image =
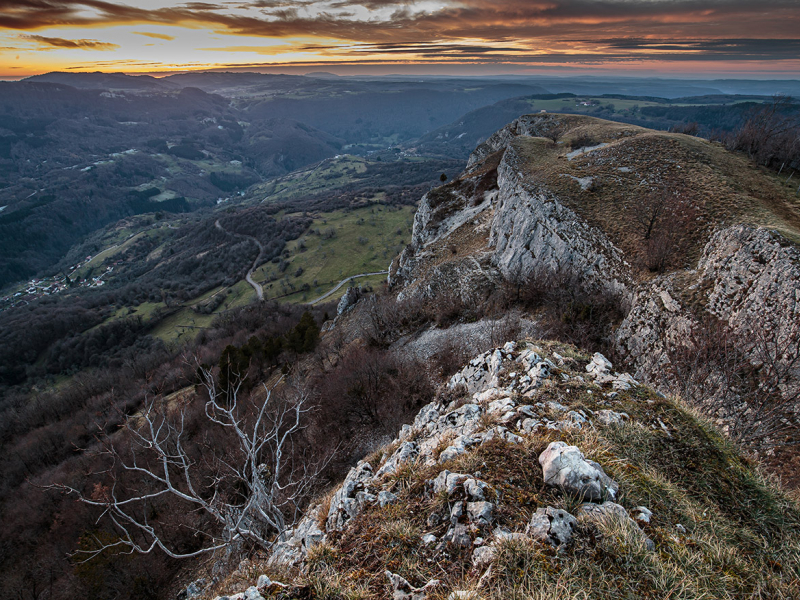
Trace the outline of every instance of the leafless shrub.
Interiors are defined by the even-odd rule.
[[[454,336],[447,336],[438,346],[436,353],[433,357],[440,377],[444,379],[448,378],[454,374],[466,364],[476,353],[475,349],[470,347],[460,339]]]
[[[800,117],[791,97],[778,95],[771,102],[754,110],[737,131],[727,137],[725,141],[727,149],[745,151],[751,159],[765,166],[776,166],[782,164],[790,164],[800,159]]]
[[[770,317],[749,333],[746,340],[735,334],[726,323],[709,318],[695,327],[688,338],[678,343],[665,340],[665,350],[669,366],[668,384],[685,399],[725,425],[730,436],[744,446],[756,450],[762,450],[773,446],[800,443],[800,424],[797,401],[800,396],[800,323],[787,324],[779,317]]]
[[[682,254],[688,242],[689,233],[696,223],[697,210],[693,201],[693,194],[684,186],[673,183],[660,186],[629,207],[629,216],[634,223],[640,236],[640,262],[643,267],[654,272],[664,272]]]
[[[692,136],[696,136],[699,131],[699,126],[697,122],[686,122],[684,123],[680,123],[672,126],[669,131],[673,133],[679,133]]]
[[[598,145],[599,143],[596,139],[589,135],[584,133],[575,138],[570,142],[570,146],[571,150],[579,149],[585,147],[590,147]]]
[[[556,145],[566,131],[566,127],[562,123],[558,122],[553,122],[549,127],[543,136],[552,141],[553,145]]]
[[[590,285],[570,268],[551,269],[540,265],[531,272],[524,275],[520,286],[519,305],[537,311],[543,337],[557,339],[590,350],[596,350],[613,355],[612,346],[610,342],[613,326],[623,318],[625,311],[621,297],[606,289]]]
[[[242,394],[241,378],[231,385],[226,396],[220,393],[209,369],[198,367],[207,394],[202,415],[214,431],[197,432],[190,402],[172,406],[158,398],[148,399],[141,411],[126,418],[123,436],[101,436],[99,441],[110,466],[88,492],[62,484],[51,487],[75,496],[82,502],[102,510],[102,515],[110,520],[117,533],[111,540],[100,540],[81,551],[89,559],[111,548],[126,552],[147,554],[158,548],[172,558],[186,558],[224,550],[230,553],[245,542],[269,549],[273,539],[281,540],[300,512],[301,505],[310,492],[327,461],[314,461],[297,454],[293,445],[305,427],[305,418],[311,409],[307,394],[300,392],[279,396],[265,387],[263,398]],[[178,526],[194,530],[194,543],[187,545],[174,544],[174,537],[157,517],[159,503],[166,498],[186,505],[186,517]]]

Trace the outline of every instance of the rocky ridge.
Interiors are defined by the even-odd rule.
[[[532,342],[511,342],[476,357],[450,379],[446,387],[456,398],[445,405],[437,400],[422,408],[412,424],[403,426],[397,438],[385,448],[379,461],[363,460],[353,467],[326,505],[316,504],[273,550],[268,563],[272,568],[302,567],[315,546],[326,544],[331,536],[346,534],[350,526],[363,512],[399,502],[395,480],[404,469],[432,469],[439,473],[424,484],[426,497],[447,499],[447,511],[429,515],[429,528],[443,530],[442,535],[424,534],[420,542],[442,553],[451,546],[471,549],[472,563],[477,569],[490,569],[498,543],[510,540],[531,539],[554,548],[567,547],[580,524],[612,522],[635,533],[649,549],[655,546],[642,529],[653,513],[642,505],[629,510],[616,503],[621,486],[597,462],[587,459],[579,448],[559,440],[550,442],[538,458],[545,484],[580,502],[574,514],[548,505],[535,510],[523,531],[508,531],[497,515],[503,501],[478,470],[470,473],[452,472],[446,468],[458,458],[492,442],[523,445],[533,438],[598,428],[619,427],[631,420],[627,413],[613,410],[618,394],[638,390],[641,385],[627,373],[614,373],[612,364],[598,353],[586,364]],[[394,599],[421,599],[440,582],[432,581],[417,589],[400,576],[387,570]],[[216,600],[255,600],[287,589],[264,575],[254,587]],[[597,396],[598,404],[609,408],[573,408],[547,398],[556,390],[576,398],[581,393]],[[662,426],[654,421],[648,426],[655,431]]]
[[[796,508],[759,479],[758,473],[711,428],[674,401],[640,383],[662,385],[668,365],[666,345],[684,343],[707,315],[730,325],[741,353],[752,353],[754,331],[785,340],[798,335],[800,288],[798,249],[776,232],[744,224],[715,226],[695,263],[654,277],[637,278],[623,248],[554,188],[526,174],[531,148],[543,147],[555,128],[579,133],[587,122],[557,115],[529,115],[504,128],[476,149],[462,178],[425,195],[415,218],[412,242],[391,266],[389,280],[400,300],[416,297],[436,300],[452,292],[466,302],[489,295],[499,286],[539,270],[568,274],[592,291],[615,295],[630,308],[614,336],[615,349],[632,367],[633,374],[617,372],[601,353],[589,357],[568,346],[532,341],[511,342],[474,357],[387,447],[356,464],[330,496],[319,500],[274,549],[262,569],[271,576],[286,572],[297,589],[265,579],[229,598],[251,600],[272,596],[287,598],[391,597],[397,599],[506,597],[502,582],[521,576],[554,593],[563,591],[560,573],[579,573],[599,581],[599,598],[620,587],[615,577],[624,577],[626,590],[644,597],[748,597],[751,592],[777,598],[800,594],[800,564],[784,553],[779,571],[770,571],[779,553],[797,546]],[[644,131],[633,127],[614,127],[608,140],[579,149],[577,160],[611,162],[609,151]],[[574,180],[582,192],[591,193],[591,180]],[[755,506],[771,506],[778,512],[752,513]],[[524,555],[531,564],[521,571],[515,567]],[[533,144],[519,144],[519,137],[537,138]],[[674,587],[659,587],[672,576]],[[567,584],[577,594],[585,588]]]
[[[566,285],[581,285],[586,291],[614,296],[627,313],[614,334],[614,350],[632,366],[634,376],[667,392],[675,389],[665,376],[669,365],[667,348],[687,347],[693,331],[712,318],[728,326],[738,351],[756,366],[764,362],[754,347],[754,332],[790,348],[779,360],[792,371],[795,384],[800,381],[800,361],[792,362],[800,337],[800,250],[777,231],[744,224],[713,223],[697,262],[654,277],[636,276],[628,256],[601,227],[591,224],[558,189],[525,173],[531,150],[518,140],[548,137],[554,129],[577,137],[597,120],[561,115],[526,115],[502,129],[475,150],[461,179],[424,196],[415,220],[412,244],[393,262],[389,280],[403,298],[411,296],[434,298],[449,289],[465,300],[487,296],[504,281],[522,281],[536,274],[562,276]],[[635,126],[615,126],[606,133],[610,142],[581,149],[581,160],[613,166],[612,150],[638,136],[654,136]],[[628,187],[626,194],[648,194],[647,180],[656,177],[644,172],[640,192]],[[783,386],[785,399],[798,392],[798,385]],[[554,150],[552,144],[542,139],[539,154]],[[489,186],[478,199],[473,191]],[[445,248],[467,248],[450,253]],[[631,218],[620,212],[618,219]],[[558,159],[552,168],[559,171]]]

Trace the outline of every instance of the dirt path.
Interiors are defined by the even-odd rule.
[[[259,284],[252,279],[252,274],[262,259],[264,252],[263,246],[255,237],[247,235],[230,232],[224,229],[219,220],[216,220],[215,227],[224,233],[238,237],[245,238],[254,242],[258,246],[259,250],[258,256],[256,257],[246,275],[245,279],[254,289],[257,295],[259,301],[264,301],[263,290],[260,284]]]
[[[369,276],[375,275],[388,274],[388,269],[383,271],[360,274],[348,277],[339,282],[336,286],[321,296],[307,303],[310,304],[315,304],[325,299],[334,293],[339,289],[346,283],[354,279]]]

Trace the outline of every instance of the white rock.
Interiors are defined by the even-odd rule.
[[[472,556],[472,562],[475,567],[481,569],[489,566],[494,562],[496,554],[496,549],[492,546],[484,546],[474,549]]]
[[[480,525],[487,525],[491,524],[493,517],[494,506],[492,503],[484,501],[479,501],[475,502],[467,502],[467,513],[470,522]]]
[[[518,362],[522,363],[525,368],[525,370],[529,370],[532,366],[541,361],[541,357],[534,351],[530,349],[527,349],[520,353],[517,359]]]
[[[609,373],[614,365],[610,362],[606,357],[599,353],[594,353],[591,361],[586,367],[586,371],[596,377],[600,375],[605,375]]]
[[[382,507],[395,503],[399,499],[396,495],[391,492],[383,490],[378,493],[377,500],[378,504]]]
[[[607,498],[615,499],[619,487],[612,479],[607,476],[601,466],[595,462],[587,460],[576,446],[568,446],[565,442],[558,441],[549,443],[547,448],[539,457],[539,462],[542,467],[545,483],[552,486],[557,486],[569,493],[587,500],[601,500]]]
[[[635,521],[646,523],[650,523],[653,513],[647,508],[643,506],[638,506],[633,509],[633,517]]]
[[[385,573],[393,589],[392,600],[425,600],[429,592],[441,583],[437,580],[431,580],[421,588],[416,588],[410,585],[409,582],[402,577],[387,570]]]
[[[529,539],[528,535],[524,533],[514,532],[509,532],[501,527],[497,527],[493,532],[493,535],[495,542],[512,541],[524,541]]]
[[[342,529],[346,523],[358,513],[360,506],[355,499],[358,492],[367,490],[373,478],[371,465],[365,461],[361,461],[357,466],[350,470],[342,485],[332,498],[326,522],[326,530],[330,531]]]
[[[619,413],[612,410],[603,409],[595,412],[594,417],[600,424],[607,426],[619,426],[629,419],[628,413]]]
[[[377,478],[387,475],[393,475],[398,471],[400,467],[416,458],[419,453],[419,447],[417,443],[407,441],[402,443],[392,456],[388,459],[376,474]]]
[[[576,411],[570,411],[564,416],[566,417],[559,422],[560,429],[573,429],[580,430],[588,422],[585,416]]]
[[[485,491],[488,487],[488,484],[480,480],[470,478],[463,482],[466,495],[473,500],[481,501],[485,499]]]
[[[541,425],[541,421],[531,418],[525,418],[521,424],[521,428],[524,432],[529,433],[536,430]]]
[[[244,593],[244,600],[264,600],[257,587],[251,585]]]
[[[546,508],[540,508],[534,513],[528,526],[527,533],[536,540],[547,543],[555,547],[568,543],[571,539],[577,524],[577,519],[566,511],[547,506]]]
[[[508,397],[504,397],[493,401],[489,403],[486,409],[487,414],[505,413],[514,409],[516,405],[512,399]]]

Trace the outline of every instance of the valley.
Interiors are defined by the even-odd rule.
[[[0,553],[0,572],[23,597],[33,580],[54,582],[41,598],[153,599],[172,597],[200,579],[198,599],[245,592],[264,573],[291,588],[261,586],[259,594],[300,598],[386,598],[388,569],[420,588],[438,576],[449,591],[479,588],[491,599],[538,586],[555,594],[563,571],[593,577],[590,597],[611,597],[615,589],[657,598],[686,582],[677,597],[750,597],[758,588],[792,597],[800,515],[792,496],[800,461],[792,446],[800,438],[796,400],[800,346],[796,299],[800,211],[797,148],[789,143],[800,105],[750,88],[724,94],[713,82],[362,78],[280,76],[240,73],[189,73],[161,78],[57,73],[0,85],[0,445],[6,459],[0,472],[0,510],[10,542]],[[206,418],[232,405],[242,408],[242,424],[289,415],[295,406],[309,406],[288,451],[292,475],[315,471],[295,498],[281,497],[288,529],[251,535],[227,557],[212,553],[181,561],[160,554],[122,555],[111,547],[150,539],[146,529],[131,537],[95,510],[115,493],[124,498],[157,485],[122,468],[149,414],[182,432],[187,445],[172,449],[195,467],[202,495],[243,507],[260,466],[233,478],[228,470],[240,446]],[[641,537],[617,547],[619,532],[587,517],[579,501],[546,484],[537,463],[549,444],[562,438],[605,467],[620,487],[619,509],[635,518],[646,505],[655,519],[636,526],[658,550],[652,554]],[[173,547],[191,555],[229,531],[213,514],[159,492],[137,507]],[[564,552],[529,537],[527,524],[539,510],[561,510],[581,520]],[[447,498],[431,487],[444,468],[465,474]],[[474,554],[494,555],[505,579],[493,578]],[[512,568],[523,557],[528,570],[548,564],[534,584]],[[785,136],[752,128],[762,122],[791,126]],[[77,548],[99,554],[86,564],[66,557]],[[493,503],[494,517],[476,517],[479,502]],[[521,546],[506,546],[504,530]]]

